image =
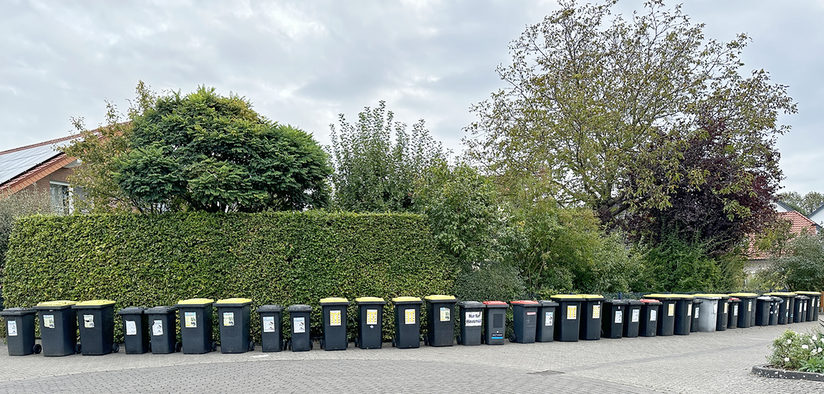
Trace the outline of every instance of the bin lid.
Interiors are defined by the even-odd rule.
[[[265,313],[268,312],[272,313],[273,312],[282,312],[283,308],[282,306],[278,305],[263,305],[259,307],[258,307],[256,311]]]
[[[155,307],[149,308],[144,311],[145,314],[167,314],[175,312],[178,308],[174,306],[157,306]]]
[[[582,294],[581,296],[586,298],[588,300],[602,300],[605,298],[601,295],[595,294]]]
[[[633,306],[638,306],[643,304],[640,300],[636,300],[631,299],[627,300],[628,305]]]
[[[639,301],[642,303],[650,305],[659,305],[663,304],[658,300],[654,299],[640,299]]]
[[[796,299],[807,300],[811,298],[805,295],[799,295],[796,298]]]
[[[221,299],[216,301],[215,304],[216,306],[233,307],[240,307],[252,304],[252,300],[247,298],[229,298],[227,299]]]
[[[311,312],[312,309],[310,305],[302,304],[294,304],[296,305],[291,305],[286,309],[290,312]]]
[[[487,308],[507,308],[509,307],[508,303],[502,301],[492,300],[486,300],[488,301],[483,301],[483,303],[486,307]]]
[[[778,303],[783,303],[784,301],[784,299],[782,297],[772,296],[772,301]]]
[[[669,293],[663,294],[656,293],[654,294],[650,294],[644,295],[644,297],[649,298],[659,299],[678,300],[682,300],[694,298],[693,297],[692,295],[680,294],[667,294]]]
[[[322,305],[331,305],[329,306],[336,305],[334,306],[340,305],[344,305],[348,306],[350,304],[349,303],[348,299],[340,297],[326,297],[328,298],[324,298],[320,299],[319,303]]]
[[[79,309],[98,309],[114,305],[116,301],[108,300],[90,300],[84,301],[79,302],[72,306],[72,308]]]
[[[37,310],[47,310],[62,309],[66,309],[76,304],[76,301],[66,300],[57,300],[53,301],[39,302],[34,308]]]
[[[482,309],[485,307],[483,303],[475,301],[459,301],[458,305],[466,309]]]
[[[802,295],[813,296],[820,296],[821,294],[820,292],[810,291],[795,291],[794,293]]]
[[[619,299],[613,299],[611,300],[606,300],[605,303],[608,303],[614,305],[628,305],[628,304],[627,300]]]
[[[705,293],[700,293],[698,294],[694,294],[695,299],[696,298],[711,299],[727,299],[731,296],[725,294]]]
[[[773,301],[773,297],[769,296],[762,296],[764,295],[757,297],[757,300],[766,301]]]
[[[191,298],[193,299],[179,300],[176,306],[178,307],[199,306],[205,306],[213,303],[214,301],[213,299],[203,298]]]
[[[0,311],[0,316],[22,316],[36,313],[36,310],[31,308],[25,308],[17,307],[15,308],[8,308]]]
[[[754,293],[750,293],[741,292],[737,293],[731,293],[728,295],[733,296],[740,298],[754,298],[758,296],[758,294]]]
[[[427,301],[434,302],[448,302],[452,301],[453,302],[457,301],[455,297],[450,295],[431,295],[424,297]]]
[[[127,308],[120,309],[117,313],[120,315],[122,315],[143,314],[145,309],[146,308],[140,307],[125,307]]]
[[[377,297],[359,297],[354,300],[359,304],[370,305],[382,305],[386,304],[385,300],[383,298]]]
[[[734,303],[742,301],[740,299],[735,297],[731,297],[728,301]]]
[[[587,298],[583,295],[575,294],[556,294],[558,295],[553,295],[549,298],[561,300],[570,300],[577,301],[584,300]]]
[[[558,303],[554,301],[548,300],[539,300],[539,305],[543,307],[556,306],[558,306]]]
[[[509,302],[513,305],[519,305],[523,307],[536,307],[540,304],[536,301],[532,300],[517,300]]]
[[[396,297],[392,299],[393,303],[398,304],[422,304],[422,300],[418,297],[406,296],[399,296],[401,297]]]
[[[771,293],[766,293],[766,295],[776,296],[785,297],[795,297],[796,295],[795,293],[789,292],[769,292]]]

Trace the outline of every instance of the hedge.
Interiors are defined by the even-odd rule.
[[[44,300],[67,299],[77,300],[110,299],[118,301],[115,307],[173,305],[179,299],[197,297],[218,298],[244,297],[253,299],[253,308],[265,304],[289,305],[303,303],[313,305],[312,335],[321,335],[319,298],[334,296],[346,297],[375,296],[387,299],[401,295],[423,296],[448,292],[452,287],[456,271],[438,251],[424,216],[409,214],[363,214],[311,211],[246,214],[179,213],[150,216],[135,214],[69,216],[59,217],[34,216],[20,220],[11,235],[3,283],[6,307],[31,306]],[[392,338],[392,309],[389,305],[384,314],[384,339]],[[355,305],[350,308],[350,336],[355,334]],[[259,338],[259,322],[253,318],[252,330],[255,338]],[[288,320],[284,315],[284,331],[289,333]],[[117,324],[116,338],[123,337]]]

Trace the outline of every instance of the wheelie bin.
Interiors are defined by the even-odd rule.
[[[289,346],[293,352],[308,351],[312,349],[312,345],[310,331],[311,328],[310,319],[312,309],[311,306],[303,304],[290,305],[287,309],[290,315],[291,329],[291,336],[289,342]]]
[[[261,320],[261,347],[263,352],[280,352],[284,347],[284,343],[282,327],[282,317],[283,307],[279,305],[262,305],[256,310]]]
[[[642,303],[638,300],[627,300],[627,305],[625,313],[625,319],[623,327],[623,337],[638,337],[641,318],[641,313]]]
[[[623,328],[626,317],[626,311],[628,304],[626,300],[615,299],[613,300],[606,300],[603,304],[606,318],[602,319],[602,336],[606,338],[621,338],[623,334]]]
[[[509,306],[506,302],[498,301],[484,301],[484,318],[484,332],[483,341],[488,345],[502,345],[505,343],[506,323],[506,313],[509,307]]]
[[[358,334],[355,340],[355,346],[364,349],[380,349],[382,346],[382,330],[383,310],[386,303],[383,298],[373,297],[360,297],[355,299],[358,306],[359,316]]]
[[[121,317],[124,336],[124,346],[126,354],[142,354],[148,352],[149,348],[149,333],[146,316],[142,307],[129,307],[118,310],[117,314]]]
[[[770,310],[769,325],[777,325],[779,316],[780,305],[783,301],[783,299],[779,297],[774,296],[770,296],[772,300],[770,304]]]
[[[115,301],[107,300],[91,300],[79,302],[71,307],[76,310],[80,337],[80,349],[82,355],[105,355],[119,350],[119,345],[114,343],[114,307]]]
[[[682,294],[680,299],[676,300],[675,313],[676,313],[675,318],[674,335],[689,335],[691,328],[693,315],[694,301],[692,295],[684,295]]]
[[[796,296],[796,293],[784,292],[773,292],[765,294],[771,296],[778,297],[782,299],[782,301],[779,305],[778,320],[778,325],[783,325],[791,323],[793,314],[792,315],[794,304],[793,306],[793,301]]]
[[[427,335],[425,339],[425,343],[430,346],[453,346],[455,334],[454,332],[455,326],[454,313],[454,306],[457,301],[452,295],[431,295],[425,297],[427,305]]]
[[[754,293],[732,293],[729,295],[738,298],[741,300],[738,317],[737,328],[749,328],[754,322],[755,302],[758,294]]]
[[[728,323],[729,303],[729,296],[725,294],[713,294],[714,296],[718,296],[719,298],[716,310],[717,316],[716,331],[726,331]]]
[[[201,354],[210,352],[216,349],[216,343],[212,340],[213,308],[214,300],[205,298],[192,298],[194,299],[179,300],[176,306],[179,312],[182,349],[184,354]]]
[[[695,305],[697,306],[693,315],[699,318],[695,321],[696,329],[701,332],[712,332],[716,331],[718,322],[718,312],[719,306],[718,304],[721,300],[721,296],[714,294],[696,294],[694,299],[700,303]]]
[[[538,325],[536,335],[536,342],[552,342],[555,336],[555,325],[558,303],[550,300],[539,300],[538,321]]]
[[[538,302],[531,300],[518,300],[510,302],[513,308],[513,335],[510,341],[518,343],[534,343],[537,327],[537,318]]]
[[[459,324],[460,328],[456,343],[463,345],[480,345],[482,341],[483,327],[483,318],[484,304],[476,301],[458,301],[459,313]]]
[[[686,311],[689,310],[691,315],[691,308],[687,308],[688,302],[690,306],[692,299],[679,294],[649,294],[644,297],[657,300],[661,302],[660,310],[658,314],[658,323],[657,336],[669,336],[676,333],[676,324],[681,327],[679,332],[683,335],[684,328],[689,332],[689,320],[686,315]],[[683,314],[683,317],[679,319],[679,312]],[[680,303],[681,309],[677,308]]]
[[[814,321],[818,320],[821,293],[813,291],[797,291],[796,294],[799,295],[804,295],[810,298],[807,309],[806,321]]]
[[[74,354],[80,350],[77,344],[77,326],[76,311],[70,307],[77,302],[65,300],[52,301],[42,302],[34,307],[38,314],[42,349],[43,354],[48,357],[55,356],[64,356]]]
[[[737,328],[738,318],[741,300],[735,297],[729,297],[729,308],[727,328]]]
[[[41,345],[35,343],[35,320],[36,310],[29,308],[10,308],[0,311],[0,315],[6,320],[7,349],[9,356],[23,356],[41,352]]]
[[[177,307],[158,306],[152,308],[146,309],[144,313],[150,327],[150,346],[152,354],[166,354],[173,353],[180,350],[180,343],[177,341],[176,318]]]
[[[795,298],[795,303],[793,315],[793,322],[796,323],[804,322],[806,319],[806,310],[807,312],[806,306],[809,300],[809,297],[802,295],[797,295]]]
[[[558,303],[558,313],[556,313],[555,335],[555,339],[564,342],[573,342],[578,341],[580,329],[580,311],[582,299],[580,295],[566,295],[560,294],[551,296],[551,299]]]
[[[412,348],[418,348],[420,345],[420,311],[422,303],[421,298],[405,296],[406,297],[397,297],[392,299],[394,307],[395,321],[395,334],[393,340],[393,346],[403,349]]]
[[[654,299],[641,299],[640,302],[642,303],[640,324],[639,327],[639,335],[645,337],[655,337],[659,330],[660,321],[659,316],[661,315],[660,310],[663,305],[661,301]],[[668,335],[672,335],[673,323],[673,318],[669,318],[669,322]]]
[[[773,297],[769,296],[760,296],[756,298],[756,307],[755,311],[756,321],[756,325],[761,326],[765,326],[769,325],[771,311],[771,307],[773,303]]]
[[[225,354],[242,353],[254,350],[254,341],[250,339],[251,306],[252,300],[245,298],[230,298],[216,301],[214,305],[217,309],[220,340],[220,347],[221,353]]]
[[[323,337],[320,343],[321,348],[328,351],[341,350],[346,350],[348,346],[347,331],[347,309],[350,303],[346,298],[334,297],[320,299],[320,304],[322,309]]]
[[[582,311],[580,333],[580,339],[589,340],[596,340],[600,339],[601,333],[601,321],[603,296],[592,294],[582,294],[582,304],[581,309]]]

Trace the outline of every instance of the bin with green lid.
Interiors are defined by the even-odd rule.
[[[347,311],[349,304],[348,299],[339,297],[328,297],[320,300],[322,312],[323,336],[320,342],[321,348],[328,351],[339,350],[344,350],[348,348],[347,327]]]
[[[639,328],[639,335],[645,337],[655,337],[659,330],[661,310],[662,302],[655,299],[642,299],[638,301],[642,303],[642,304]],[[672,317],[669,321],[667,331],[672,336],[673,324],[673,320]]]
[[[217,310],[221,353],[225,354],[238,353],[243,353],[249,351],[254,350],[254,341],[250,339],[251,306],[252,300],[247,298],[230,298],[217,300],[214,305]]]
[[[807,305],[810,298],[804,295],[797,295],[795,298],[795,302],[793,316],[793,322],[796,323],[805,322],[806,318]]]
[[[741,300],[738,316],[737,328],[746,328],[751,327],[754,322],[755,304],[758,294],[754,293],[748,293],[741,292],[737,293],[731,293],[730,295]]]
[[[284,347],[284,341],[282,327],[282,315],[283,307],[279,305],[262,305],[256,310],[261,320],[261,347],[263,352],[280,352]]]
[[[509,306],[506,302],[500,301],[484,301],[484,315],[483,319],[484,329],[484,342],[488,345],[503,345],[505,342],[506,328],[506,314]]]
[[[645,298],[658,300],[661,304],[659,309],[657,336],[669,336],[676,333],[676,325],[681,324],[679,335],[684,335],[684,329],[688,335],[690,322],[686,314],[688,309],[691,316],[691,308],[687,308],[687,305],[691,305],[692,298],[681,294],[649,294],[644,296]]]
[[[809,291],[796,291],[795,293],[798,295],[804,295],[810,298],[808,304],[806,315],[806,321],[817,321],[819,316],[820,300],[821,296],[821,292]]]
[[[34,307],[38,315],[42,349],[44,356],[64,356],[74,354],[80,350],[77,344],[77,326],[76,311],[71,307],[77,302],[66,300],[57,300],[53,301],[41,302]]]
[[[475,301],[461,301],[457,303],[459,312],[458,316],[459,324],[459,333],[456,342],[459,344],[469,346],[480,345],[482,341],[483,331],[483,312],[485,308],[483,303]]]
[[[360,297],[355,299],[358,305],[359,317],[358,336],[356,337],[355,346],[364,349],[380,349],[382,346],[382,330],[383,310],[385,303],[384,298],[374,297]]]
[[[76,310],[80,337],[80,349],[82,355],[105,355],[119,350],[119,345],[114,343],[114,309],[115,301],[107,300],[90,300],[77,303],[71,307]]]
[[[696,327],[697,331],[704,332],[713,332],[717,330],[719,303],[725,295],[719,294],[695,294],[694,299],[699,302],[696,306],[694,316],[697,316]]]
[[[627,304],[624,315],[623,331],[622,336],[625,337],[633,338],[638,336],[640,326],[642,303],[638,300],[627,300]]]
[[[308,351],[312,349],[312,344],[310,332],[311,324],[310,318],[312,309],[311,306],[303,304],[296,304],[288,307],[289,317],[291,324],[291,336],[289,342],[289,346],[293,352]]]
[[[431,295],[425,297],[427,305],[427,335],[425,338],[425,343],[430,346],[452,346],[453,344],[455,335],[454,330],[455,326],[454,313],[454,306],[457,301],[452,295]]]
[[[534,343],[537,327],[537,320],[538,302],[531,300],[518,300],[510,302],[513,312],[513,334],[510,340],[517,343]]]
[[[728,301],[729,305],[729,310],[728,317],[727,328],[737,328],[738,318],[741,300],[735,297],[730,297]]]
[[[153,354],[166,354],[173,353],[180,350],[181,345],[177,340],[176,317],[177,308],[168,306],[157,306],[155,307],[146,309],[144,313],[148,322],[150,338],[150,349]]]
[[[117,314],[121,317],[124,336],[124,343],[125,353],[130,354],[142,354],[148,352],[149,346],[149,335],[146,316],[144,313],[145,308],[139,307],[128,307],[119,310]]]
[[[422,303],[421,299],[417,297],[403,296],[391,299],[394,305],[395,325],[395,331],[393,341],[393,346],[403,349],[410,348],[418,348],[420,345],[420,311]]]
[[[616,299],[604,301],[604,317],[602,320],[602,336],[606,338],[621,338],[623,335],[623,329],[626,318],[626,310],[628,303],[626,300]]]
[[[8,308],[0,312],[6,324],[7,344],[7,348],[9,356],[21,356],[28,355],[41,352],[41,345],[35,343],[35,320],[36,310],[29,308]]]
[[[555,328],[556,316],[559,304],[557,302],[548,300],[539,300],[538,321],[538,325],[536,335],[536,342],[550,342],[554,340],[555,334]]]
[[[582,296],[570,294],[560,294],[551,296],[551,300],[558,302],[558,310],[556,314],[555,335],[556,340],[564,342],[573,342],[578,341],[580,330],[580,313]]]
[[[210,352],[216,349],[216,344],[212,339],[213,331],[212,327],[213,321],[213,306],[214,300],[206,298],[194,298],[178,301],[176,306],[179,312],[181,341],[183,354],[201,354]]]
[[[601,325],[603,296],[594,294],[582,294],[581,313],[580,339],[589,340],[596,340],[600,339],[601,333]]]

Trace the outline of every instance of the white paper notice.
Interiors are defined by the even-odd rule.
[[[478,311],[466,311],[465,314],[465,326],[482,326],[482,312]]]
[[[18,335],[17,330],[17,321],[13,320],[8,320],[7,323],[8,331],[8,336],[16,336]]]
[[[545,312],[545,326],[553,326],[554,322],[554,311],[549,311]]]
[[[619,310],[617,310],[616,312],[615,310],[614,323],[619,324],[621,324],[623,321],[623,312]]]
[[[185,312],[184,315],[184,324],[185,328],[196,328],[197,326],[197,321],[196,312]]]
[[[132,320],[126,320],[125,323],[125,327],[126,335],[131,336],[133,336],[137,334],[136,326],[136,322]]]
[[[43,327],[51,329],[55,328],[54,315],[43,315]]]
[[[154,320],[152,326],[152,335],[155,336],[162,336],[164,333],[163,325],[163,321],[161,320]]]
[[[640,321],[640,309],[633,309],[632,312],[631,317],[631,321],[632,323],[636,323]]]
[[[263,332],[272,333],[272,332],[276,332],[275,320],[274,316],[264,316],[262,319],[263,325],[262,330],[263,328]]]
[[[94,315],[83,315],[84,325],[85,328],[94,328]]]
[[[650,321],[656,321],[657,319],[657,310],[653,310],[655,309],[651,310],[650,311]]]
[[[226,327],[231,327],[235,325],[234,314],[233,312],[224,312],[223,315],[223,325]]]
[[[306,328],[305,319],[304,317],[297,317],[293,318],[293,333],[304,333],[306,332]]]

